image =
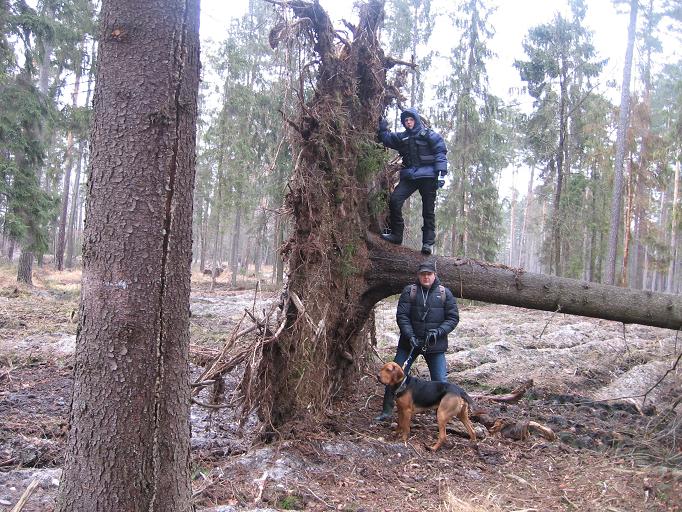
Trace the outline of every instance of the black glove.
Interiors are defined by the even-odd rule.
[[[442,334],[442,330],[439,328],[435,328],[437,329],[431,329],[427,332],[426,339],[426,345],[428,346],[432,346],[436,344],[438,337]]]
[[[384,131],[388,130],[388,124],[387,120],[383,117],[380,117],[379,122],[379,131]]]
[[[416,336],[412,336],[409,341],[410,341],[411,348],[416,350],[421,348],[423,343],[423,340],[419,340]]]
[[[441,171],[437,179],[438,183],[438,188],[442,188],[444,186],[445,182],[445,173]]]

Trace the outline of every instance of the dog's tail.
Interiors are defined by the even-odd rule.
[[[469,396],[467,392],[457,384],[451,384],[456,388],[458,395],[466,401],[470,407],[471,408],[473,409],[474,405],[473,399]]]

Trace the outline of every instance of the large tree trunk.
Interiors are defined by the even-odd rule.
[[[617,251],[622,204],[623,178],[623,169],[627,131],[629,119],[630,87],[633,52],[636,33],[636,25],[639,0],[630,0],[630,18],[628,32],[628,37],[623,74],[623,82],[621,86],[621,100],[617,133],[613,191],[610,214],[610,222],[606,268],[604,280],[605,284],[615,284]]]
[[[84,239],[82,291],[67,453],[56,509],[61,512],[88,511],[188,511],[192,510],[189,462],[189,416],[190,394],[188,368],[192,198],[195,157],[195,131],[199,75],[198,0],[146,0],[135,2],[104,0],[101,11],[100,38],[92,133],[92,153]]]
[[[32,251],[22,249],[18,264],[17,279],[18,282],[30,285],[32,285],[32,274],[34,255]],[[11,262],[11,256],[10,259]]]

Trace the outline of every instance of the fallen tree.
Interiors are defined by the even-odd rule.
[[[523,270],[474,260],[442,257],[437,259],[438,275],[457,297],[540,310],[553,311],[628,323],[633,323],[678,330],[682,327],[682,296],[619,287],[543,274],[530,273]],[[414,280],[415,270],[424,256],[406,248],[390,246],[375,235],[367,234],[367,241],[371,266],[366,277],[369,286],[365,300],[367,304],[373,304],[385,297],[399,293],[407,282]]]
[[[387,105],[400,99],[399,84],[386,84],[386,70],[401,63],[384,55],[376,39],[384,11],[383,0],[371,0],[360,6],[358,26],[345,22],[348,33],[335,30],[325,11],[316,2],[269,0],[274,4],[284,6],[294,12],[295,21],[284,19],[271,33],[271,45],[306,36],[317,55],[301,69],[315,70],[311,98],[301,103],[298,118],[285,120],[291,128],[296,167],[289,183],[287,205],[293,213],[293,233],[283,250],[289,264],[288,283],[282,306],[284,313],[279,329],[264,341],[258,368],[247,367],[247,380],[257,376],[257,385],[243,382],[248,408],[258,408],[262,419],[276,429],[288,419],[323,410],[345,384],[354,382],[369,351],[362,331],[375,303],[400,291],[405,284],[413,280],[421,254],[385,243],[377,237],[377,215],[385,206],[388,156],[382,147],[375,143],[377,121]],[[438,258],[438,273],[457,296],[490,302],[675,328],[682,326],[682,299],[524,272],[502,266],[451,258]]]

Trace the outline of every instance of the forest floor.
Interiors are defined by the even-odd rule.
[[[475,395],[507,392],[532,377],[535,385],[517,405],[500,406],[481,400],[476,403],[494,415],[539,422],[558,434],[554,442],[535,435],[519,442],[490,435],[477,424],[478,445],[471,445],[459,423],[450,425],[446,445],[434,454],[428,450],[438,432],[433,412],[418,416],[407,444],[395,439],[392,426],[372,422],[379,411],[383,392],[374,375],[383,360],[391,360],[396,344],[395,299],[377,305],[377,362],[315,423],[298,422],[290,426],[286,439],[267,444],[260,441],[257,421],[251,416],[240,429],[237,406],[212,411],[192,406],[193,485],[197,510],[220,512],[248,510],[441,511],[635,511],[682,510],[682,419],[675,408],[681,397],[682,369],[676,365],[682,342],[673,331],[494,305],[460,305],[461,321],[452,338],[447,356],[450,378]],[[34,288],[17,287],[11,267],[0,268],[0,511],[10,511],[32,480],[39,483],[23,511],[51,511],[59,480],[66,435],[77,315],[79,273],[36,269]],[[203,370],[197,363],[219,349],[254,302],[253,279],[238,290],[229,289],[227,276],[220,276],[216,290],[210,291],[207,277],[198,274],[193,277],[191,332],[193,377]],[[228,404],[240,378],[239,367],[225,377]],[[278,299],[274,291],[256,296],[256,312]],[[423,360],[419,360],[414,373],[429,377]],[[208,402],[209,389],[198,398]]]

